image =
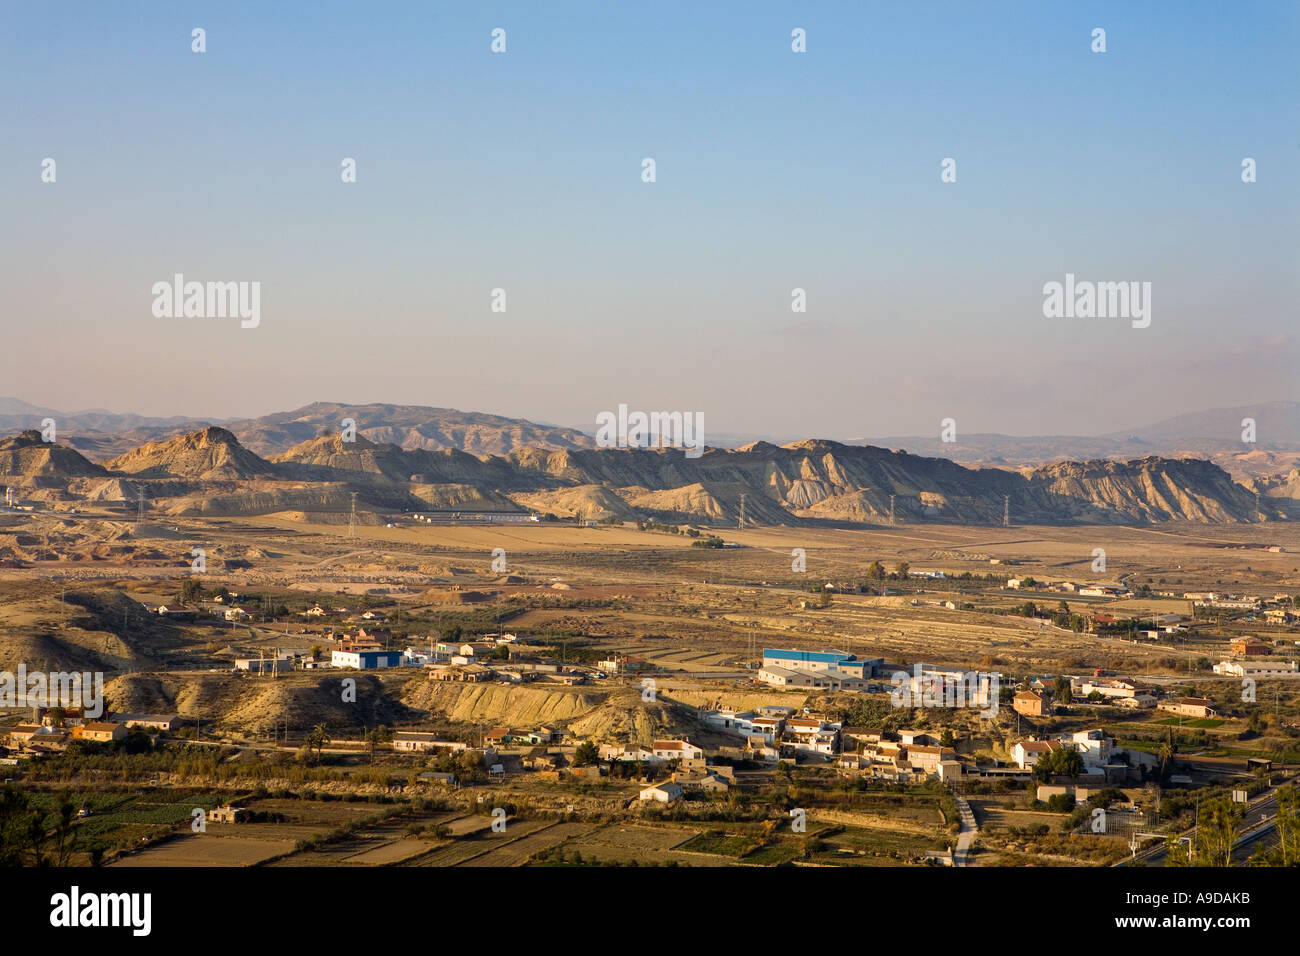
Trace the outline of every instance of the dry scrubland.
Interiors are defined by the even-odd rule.
[[[905,664],[920,661],[1034,674],[1105,667],[1172,680],[1190,656],[1215,658],[1242,629],[1229,627],[1194,644],[1140,646],[1058,628],[1006,613],[1026,600],[1129,615],[1190,611],[1183,598],[1115,601],[1002,590],[996,580],[951,581],[958,574],[1120,581],[1162,589],[1300,593],[1300,525],[1165,525],[1141,528],[924,526],[713,529],[732,548],[700,549],[689,536],[618,526],[359,527],[283,514],[257,518],[175,519],[139,527],[94,516],[7,516],[4,535],[50,547],[53,558],[0,569],[0,668],[105,669],[110,709],[176,712],[241,750],[225,767],[264,758],[284,761],[257,783],[293,788],[293,750],[318,723],[347,738],[375,726],[429,729],[472,743],[489,727],[556,725],[580,739],[645,742],[673,734],[717,744],[694,715],[702,707],[848,707],[856,697],[755,687],[752,668],[764,646],[833,647]],[[189,834],[174,811],[90,818],[128,844],[173,826],[178,834],[120,859],[120,865],[427,866],[591,862],[700,865],[846,864],[891,865],[916,861],[950,843],[954,825],[934,803],[835,799],[811,812],[809,834],[764,833],[757,822],[659,822],[633,818],[626,806],[643,783],[625,780],[597,787],[525,774],[511,779],[506,791],[532,808],[498,835],[470,805],[409,812],[397,819],[370,820],[374,806],[257,797],[248,805],[285,819]],[[286,603],[361,606],[361,596],[400,618],[397,640],[419,644],[450,622],[475,630],[513,630],[551,655],[590,663],[617,652],[654,664],[657,700],[645,702],[636,682],[604,681],[584,686],[437,683],[409,670],[359,675],[357,704],[341,702],[337,673],[322,670],[267,678],[230,673],[233,656],[325,645],[322,625],[298,618],[238,625],[212,620],[174,624],[147,613],[147,607],[175,601],[195,546],[209,555],[201,584]],[[995,799],[976,807],[988,825],[983,863],[1108,862],[1114,846],[1059,835],[1023,836],[1047,815]],[[872,561],[946,571],[950,580],[890,582],[887,595],[837,593],[821,608],[809,588],[860,583]],[[1274,747],[1275,737],[1237,744],[1245,721],[1232,718],[1215,727],[1178,726],[1179,733],[1205,733],[1205,758],[1237,761],[1252,747]],[[966,721],[977,751],[1005,758],[1008,725]],[[1154,714],[1104,717],[1120,739],[1165,730]],[[332,787],[381,794],[361,756]],[[192,775],[162,773],[163,789],[196,785]],[[1106,573],[1091,572],[1094,548],[1106,550]],[[806,552],[807,572],[790,570],[795,547]],[[490,568],[494,548],[506,549],[507,571]],[[390,767],[408,780],[422,763]],[[277,752],[271,737],[287,734],[291,747]],[[104,787],[99,778],[72,785]]]
[[[870,561],[958,572],[1144,583],[1174,591],[1225,588],[1266,592],[1300,590],[1300,524],[1162,526],[1145,528],[907,526],[866,529],[766,528],[719,532],[734,549],[695,549],[688,537],[621,526],[363,527],[351,538],[345,527],[270,517],[210,520],[178,519],[176,524],[140,527],[90,517],[8,519],[11,533],[57,537],[60,559],[0,570],[0,632],[5,638],[2,664],[60,658],[84,667],[99,660],[113,672],[198,670],[214,666],[213,651],[278,646],[304,651],[316,637],[290,625],[164,627],[141,606],[173,601],[195,546],[206,549],[209,570],[203,583],[247,590],[339,596],[352,604],[365,592],[415,617],[504,612],[510,628],[578,632],[597,650],[632,653],[699,680],[730,676],[765,645],[829,646],[906,661],[921,659],[972,665],[989,658],[1029,669],[1070,662],[1100,666],[1118,655],[1143,668],[1169,656],[1169,649],[1122,646],[1015,618],[942,608],[943,600],[997,610],[1035,596],[933,581],[901,596],[836,595],[829,609],[801,609],[809,584],[860,582]],[[1113,604],[1122,613],[1187,612],[1186,601],[1156,599]],[[115,541],[145,550],[117,557],[71,559],[94,550],[106,528]],[[1039,602],[1052,605],[1065,596],[1076,610],[1101,602],[1064,595],[1039,595]],[[505,548],[509,571],[495,574],[490,567],[493,548]],[[574,716],[583,710],[560,697],[551,720]],[[806,551],[807,573],[791,572],[793,548]],[[1107,572],[1091,572],[1094,548],[1106,549]],[[218,687],[193,689],[198,698],[222,696]],[[504,705],[478,709],[504,717],[515,712]],[[516,712],[521,721],[535,713],[527,704]]]

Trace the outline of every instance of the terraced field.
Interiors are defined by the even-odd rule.
[[[565,822],[553,825],[492,849],[486,853],[468,860],[461,865],[469,867],[510,867],[523,865],[535,853],[564,843],[571,838],[577,837],[594,829],[596,824],[577,822]]]

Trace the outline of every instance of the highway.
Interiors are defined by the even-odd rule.
[[[1233,865],[1245,865],[1249,857],[1263,840],[1265,847],[1276,843],[1275,817],[1277,810],[1275,786],[1250,802],[1242,821],[1237,842],[1233,854]],[[1166,866],[1168,852],[1165,841],[1161,840],[1141,851],[1135,857],[1121,861],[1115,866],[1127,866],[1142,865],[1150,867]],[[1193,837],[1194,829],[1189,829],[1179,834],[1180,839]]]

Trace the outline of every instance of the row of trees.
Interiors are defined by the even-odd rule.
[[[68,794],[62,797],[57,811],[52,817],[31,802],[28,794],[12,787],[5,787],[0,793],[0,866],[68,866],[77,843],[74,828],[76,809]]]
[[[1229,867],[1233,865],[1233,853],[1241,833],[1246,806],[1222,797],[1208,802],[1200,807],[1193,837],[1170,836],[1167,841],[1167,866]],[[1300,792],[1292,785],[1284,785],[1276,791],[1277,812],[1275,819],[1277,842],[1272,846],[1261,846],[1250,859],[1252,866],[1289,867],[1300,865]]]
[[[878,582],[886,580],[895,580],[906,579],[910,570],[910,565],[905,561],[896,562],[892,573],[887,573],[883,565],[878,560],[872,562],[865,572],[867,580],[871,582]]]
[[[1232,853],[1239,834],[1244,807],[1223,797],[1206,803],[1199,811],[1194,837],[1181,839],[1172,834],[1167,840],[1167,865],[1177,867],[1197,866],[1208,867],[1227,867],[1232,865]]]

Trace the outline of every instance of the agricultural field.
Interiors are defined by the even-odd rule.
[[[715,530],[728,548],[693,548],[689,536],[624,526],[365,526],[352,538],[345,527],[288,514],[253,518],[184,516],[137,531],[164,558],[80,564],[58,585],[29,568],[0,568],[0,637],[0,651],[24,659],[44,648],[63,648],[84,666],[107,665],[110,706],[124,710],[177,709],[187,723],[177,738],[127,754],[92,751],[34,762],[21,772],[34,786],[91,794],[91,816],[77,819],[80,861],[94,845],[116,865],[422,866],[559,864],[802,865],[920,865],[955,842],[955,815],[939,795],[922,788],[902,793],[852,785],[826,767],[800,766],[791,777],[760,767],[739,767],[731,795],[687,803],[680,820],[654,816],[635,804],[639,789],[666,776],[580,778],[524,771],[531,747],[502,747],[497,758],[506,769],[485,797],[520,807],[502,835],[473,801],[490,781],[473,780],[456,793],[416,784],[435,761],[362,741],[375,728],[418,730],[477,746],[492,728],[558,726],[567,739],[543,751],[566,766],[579,742],[629,742],[684,736],[712,750],[736,743],[699,721],[699,708],[804,708],[898,730],[915,719],[891,714],[888,694],[771,688],[754,681],[763,648],[838,649],[908,667],[919,661],[1022,675],[1114,671],[1180,694],[1220,696],[1225,686],[1206,670],[1243,632],[1271,639],[1278,659],[1296,655],[1290,629],[1199,616],[1190,638],[1136,643],[1029,613],[1024,605],[1073,614],[1193,614],[1187,599],[1147,596],[1118,601],[1003,587],[1008,577],[1093,581],[1092,550],[1107,549],[1106,579],[1177,591],[1228,587],[1300,592],[1294,547],[1300,538],[1289,526],[1035,527],[777,527]],[[1158,758],[1171,736],[1185,765],[1212,774],[1252,756],[1277,757],[1300,749],[1300,702],[1294,689],[1262,682],[1259,693],[1273,704],[1252,718],[1228,704],[1219,718],[1193,719],[1078,700],[1041,719],[928,714],[929,727],[963,736],[968,760],[1005,762],[1014,732],[1051,734],[1104,725],[1125,745]],[[514,633],[518,654],[589,671],[576,687],[542,677],[512,684],[440,682],[411,667],[358,675],[356,705],[342,701],[337,671],[296,671],[272,677],[232,671],[233,658],[328,648],[337,634],[363,626],[362,609],[380,612],[388,646],[427,648],[443,634]],[[231,561],[202,582],[208,598],[221,588],[256,612],[257,621],[161,621],[146,608],[175,600],[186,571],[176,560],[197,540]],[[1030,833],[1045,815],[984,805],[993,836],[976,844],[976,864],[995,850],[1009,860],[1098,855],[1084,844],[1003,839],[999,833]],[[180,790],[198,793],[211,805],[258,788],[312,793],[313,799],[252,798],[247,807],[281,819],[191,833]],[[792,833],[778,808],[764,829],[751,807],[771,801],[808,810],[808,832]],[[651,699],[639,675],[599,676],[594,665],[617,655],[636,660],[653,681]],[[943,571],[946,577],[867,580],[871,563]],[[788,558],[795,547],[806,552],[807,571],[794,573]],[[331,738],[314,753],[304,744],[318,726]],[[508,573],[490,567],[493,548],[507,550]],[[303,617],[314,604],[338,613],[334,620]],[[58,644],[32,642],[31,630],[40,628]],[[0,733],[22,718],[0,716]],[[122,786],[145,791],[126,802]]]

